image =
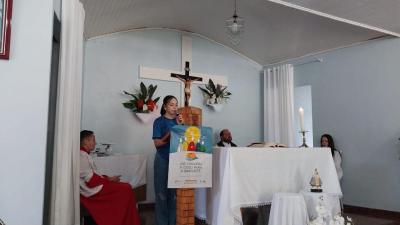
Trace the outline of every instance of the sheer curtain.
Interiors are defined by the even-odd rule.
[[[83,47],[83,39],[84,21],[85,15],[83,7],[79,0],[62,0],[61,19],[62,28],[61,33],[61,46],[57,103],[55,145],[53,164],[53,176],[50,219],[50,224],[65,225],[79,225],[79,154],[81,107],[82,73]]]
[[[280,66],[264,69],[264,140],[270,142],[276,142],[284,144],[292,148],[295,144],[294,118],[294,107],[293,66],[290,64],[286,64]]]

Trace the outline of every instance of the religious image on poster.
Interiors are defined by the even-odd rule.
[[[181,125],[177,125],[171,128],[171,132],[169,164],[168,184],[168,188],[189,188],[212,187],[212,129],[208,127],[202,127]]]

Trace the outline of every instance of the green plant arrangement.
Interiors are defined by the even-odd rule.
[[[133,99],[130,100],[126,102],[122,103],[124,107],[130,109],[134,112],[139,113],[149,113],[153,111],[157,108],[157,102],[159,101],[160,97],[153,99],[153,96],[157,88],[157,85],[153,86],[151,83],[148,87],[145,86],[143,82],[141,82],[140,85],[140,91],[135,94],[130,93],[126,91],[123,91],[123,93],[132,97]]]
[[[226,89],[228,88],[223,86],[219,84],[215,84],[210,78],[207,85],[206,83],[204,87],[199,87],[202,92],[207,104],[217,104],[226,103],[227,99],[229,99],[232,94]]]

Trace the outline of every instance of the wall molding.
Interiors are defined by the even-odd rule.
[[[303,11],[319,16],[345,23],[360,27],[379,32],[391,35],[396,37],[400,37],[400,34],[395,32],[390,31],[379,27],[373,26],[363,23],[358,22],[353,20],[346,19],[341,17],[335,16],[331,14],[325,13],[295,4],[286,1],[280,0],[268,0],[268,1],[283,5],[289,7],[299,10]]]
[[[92,37],[89,37],[85,38],[85,41],[90,41],[102,38],[125,33],[152,30],[171,31],[179,33],[181,33],[181,35],[194,36],[210,41],[210,42],[223,47],[231,51],[235,54],[243,58],[249,62],[250,63],[256,68],[260,70],[262,70],[263,66],[259,63],[235,49],[206,36],[198,33],[182,30],[172,28],[154,27],[149,28],[145,27],[143,28],[135,28],[126,30],[122,30],[114,32],[104,34]]]

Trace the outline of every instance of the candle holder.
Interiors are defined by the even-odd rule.
[[[307,146],[306,141],[305,134],[310,131],[299,131],[301,132],[298,132],[302,134],[302,138],[303,142],[301,146],[298,147],[302,148],[308,148],[308,144]]]

